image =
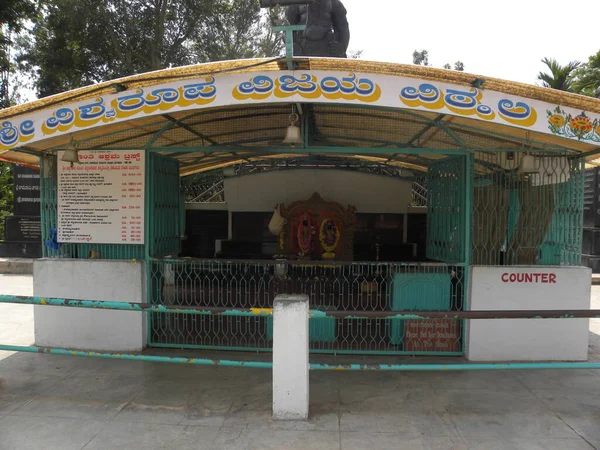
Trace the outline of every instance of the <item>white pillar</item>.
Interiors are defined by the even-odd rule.
[[[309,300],[307,295],[277,295],[274,301],[273,336],[273,419],[278,420],[307,420],[309,408]]]

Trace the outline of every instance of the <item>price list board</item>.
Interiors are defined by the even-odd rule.
[[[61,160],[63,152],[58,152],[58,242],[63,243],[134,244],[144,244],[144,200],[145,154],[140,151],[100,150],[78,151],[80,163],[72,164]]]

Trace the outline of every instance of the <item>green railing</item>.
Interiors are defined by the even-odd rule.
[[[434,264],[308,262],[194,260],[171,259],[151,261],[152,303],[174,305],[183,307],[272,308],[275,296],[279,294],[305,294],[309,296],[311,309],[321,311],[372,312],[426,310],[463,311],[465,290],[465,268],[460,265]],[[425,321],[411,320],[392,322],[388,319],[375,317],[367,319],[329,317],[324,320],[311,319],[310,326],[311,351],[321,353],[388,354],[434,354],[457,355],[463,354],[463,325],[460,319],[429,319]],[[270,351],[272,345],[272,322],[270,317],[225,317],[221,316],[197,317],[187,314],[151,313],[150,345],[161,347]],[[433,330],[445,338],[422,341],[428,330]]]
[[[201,316],[232,316],[247,317],[251,315],[271,316],[274,312],[270,309],[255,309],[227,310],[223,308],[214,308],[210,310],[194,309],[184,309],[171,305],[138,304],[127,302],[104,302],[73,299],[0,295],[0,303],[11,303],[37,305],[47,307],[59,307],[105,309],[139,312],[146,311],[160,311],[166,314],[175,314],[183,310],[188,313]],[[467,363],[445,364],[331,364],[313,363],[309,364],[310,370],[391,371],[462,371],[552,369],[600,369],[600,363],[554,363],[540,362],[538,363],[497,363],[487,364]],[[164,356],[147,354],[113,353],[32,346],[0,345],[0,351],[21,352],[139,361],[199,365],[210,365],[231,367],[273,369],[273,363],[269,361],[243,361],[216,359]],[[449,318],[459,317],[472,320],[481,319],[553,319],[600,318],[600,310],[564,310],[562,311],[472,311],[454,312],[434,311],[418,311],[406,314],[380,313],[369,311],[361,311],[352,313],[355,319],[367,320],[374,316],[385,316],[386,320],[396,322],[412,318],[420,320],[443,317],[446,313]],[[347,311],[330,311],[326,313],[311,310],[309,314],[319,320],[326,320],[328,315],[335,317],[347,317]]]

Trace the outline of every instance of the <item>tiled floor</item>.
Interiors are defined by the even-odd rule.
[[[219,367],[187,366],[0,352],[0,450],[42,449],[47,450],[172,449],[505,449],[574,450],[600,448],[600,371],[473,372],[463,373],[311,372],[311,416],[309,422],[272,422],[271,417],[271,376],[269,371]],[[32,344],[32,307],[0,305],[0,339],[5,343]],[[0,284],[1,293],[30,294],[27,277],[1,277]],[[600,321],[593,321],[590,337],[592,354],[600,355]],[[600,288],[594,288],[594,304],[598,307]]]

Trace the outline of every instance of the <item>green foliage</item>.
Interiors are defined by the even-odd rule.
[[[2,0],[2,6],[0,9],[0,25],[8,25],[12,31],[19,32],[25,20],[32,18],[35,14],[38,7],[39,2],[30,0]]]
[[[580,94],[600,98],[600,50],[594,55],[590,56],[588,62],[583,64],[575,71],[574,75],[573,90]]]
[[[278,55],[282,47],[281,38],[269,31],[266,18],[261,12],[258,0],[133,0],[47,0],[40,20],[29,33],[20,38],[18,60],[22,71],[34,76],[36,89],[41,97],[100,82],[134,74],[166,68],[210,61]]]
[[[415,50],[413,53],[413,64],[418,65],[429,66],[429,55],[427,50],[423,50],[419,51]],[[454,62],[454,70],[459,71],[464,71],[464,64],[460,61]],[[442,67],[447,70],[452,70],[452,65],[446,62]]]
[[[38,2],[30,0],[3,0],[0,9],[0,108],[2,108],[10,106],[10,98],[8,81],[13,69],[11,62],[12,35],[20,32],[24,24],[28,20],[33,20],[38,10]]]
[[[576,61],[572,61],[564,66],[560,65],[555,59],[545,58],[541,61],[547,66],[550,71],[549,73],[541,72],[539,73],[537,78],[542,82],[542,86],[558,90],[573,92],[573,86],[575,71],[580,66],[580,62]]]
[[[428,51],[427,50],[423,50],[419,51],[415,50],[413,53],[413,64],[418,65],[428,66],[429,64],[428,55]]]
[[[4,240],[5,226],[5,218],[12,213],[13,204],[12,173],[11,166],[7,163],[0,161],[0,241]]]

